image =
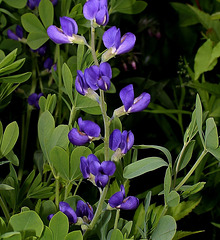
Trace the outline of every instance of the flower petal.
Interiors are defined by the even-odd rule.
[[[115,44],[115,39],[116,35],[120,30],[118,29],[114,26],[108,29],[108,30],[104,32],[103,36],[102,40],[103,38],[103,42],[106,48],[109,48],[114,46]]]
[[[77,202],[76,213],[77,217],[79,217],[83,218],[83,216],[87,216],[87,205],[84,201],[80,200]]]
[[[116,167],[115,163],[111,161],[103,161],[101,164],[102,169],[104,174],[109,175],[107,176],[111,176],[115,173]]]
[[[73,128],[68,134],[69,141],[74,145],[81,146],[90,141],[89,137],[84,133],[79,131],[77,128]]]
[[[122,205],[121,203],[120,209],[127,210],[133,210],[137,208],[139,204],[139,199],[133,196],[130,196],[124,199]]]
[[[77,76],[75,82],[75,87],[78,93],[81,93],[79,94],[84,95],[88,93],[88,87],[89,87],[85,80],[84,76],[81,70],[77,70]]]
[[[110,88],[111,82],[109,78],[110,77],[104,76],[102,76],[102,77],[98,79],[97,83],[99,88],[105,91],[109,90]]]
[[[12,30],[8,29],[7,34],[8,38],[18,41],[18,37]]]
[[[129,151],[132,147],[134,143],[134,135],[130,130],[127,135],[127,140],[126,138],[127,144],[127,151]]]
[[[16,28],[16,34],[21,40],[23,37],[23,28],[21,26],[17,25]]]
[[[31,105],[35,105],[35,104],[38,99],[38,94],[36,93],[31,94],[28,98],[28,104]]]
[[[106,62],[102,63],[100,65],[100,71],[102,76],[106,76],[111,79],[112,77],[112,70],[110,64]]]
[[[108,175],[103,174],[99,173],[98,173],[95,178],[95,182],[98,187],[103,188],[107,185],[109,179]]]
[[[123,88],[120,92],[120,94],[119,94],[121,99],[127,113],[128,110],[132,105],[134,101],[134,93],[133,86],[134,85],[130,84],[129,85]]]
[[[82,156],[81,158],[80,156],[80,169],[84,178],[86,179],[90,177],[90,172],[88,159],[86,157]]]
[[[118,192],[117,192],[111,196],[108,202],[112,208],[114,208],[118,206],[120,206],[123,201],[124,197],[122,192],[120,191]]]
[[[89,168],[90,166],[90,172],[94,175],[96,176],[99,172],[100,164],[100,162],[98,161],[90,161]]]
[[[120,189],[120,190],[123,194],[124,198],[125,196],[125,189],[123,184],[121,184]]]
[[[68,36],[64,34],[64,32],[60,29],[53,25],[52,25],[48,27],[47,32],[48,35],[51,40],[57,44],[70,43],[72,42],[68,39]]]
[[[61,27],[63,31],[66,35],[71,36],[74,34],[77,34],[78,30],[78,27],[76,21],[74,19],[64,16],[65,17],[60,17],[60,21]]]
[[[84,17],[88,20],[93,20],[95,18],[96,14],[97,13],[99,8],[99,4],[98,0],[90,0],[86,2],[83,7],[83,13]]]
[[[95,17],[96,21],[97,24],[100,25],[104,26],[108,23],[109,19],[108,11],[107,7],[104,7],[100,9],[97,13]]]
[[[149,105],[151,97],[149,93],[143,92],[145,93],[143,93],[138,97],[134,99],[134,102],[130,108],[129,110],[128,108],[128,112],[132,113],[133,112],[138,112],[143,110]]]
[[[115,151],[119,146],[121,142],[122,135],[120,130],[119,129],[115,129],[111,134],[109,140],[109,146],[111,150]]]
[[[134,47],[136,39],[136,37],[133,33],[127,32],[129,33],[124,34],[121,39],[121,43],[119,47],[116,52],[117,55],[122,54],[128,52]]]
[[[51,58],[47,58],[44,62],[44,68],[50,70],[53,64],[53,59]]]
[[[94,91],[98,90],[97,81],[99,78],[100,73],[99,68],[98,66],[94,65],[90,67],[86,69],[85,68],[84,77],[85,75],[85,80],[91,89],[96,90]]]
[[[100,135],[101,130],[99,126],[95,123],[89,120],[84,120],[83,122],[82,118],[79,118],[78,121],[79,127],[81,131],[85,132],[88,136],[93,137],[99,137]]]
[[[70,223],[76,223],[77,221],[77,216],[75,212],[70,206],[68,203],[64,202],[60,202],[59,205],[59,207],[60,211],[64,213],[68,218]]]

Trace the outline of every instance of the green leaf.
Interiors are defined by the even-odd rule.
[[[7,126],[4,132],[3,138],[2,139],[2,143],[0,149],[1,152],[3,156],[6,156],[13,148],[18,138],[19,134],[19,129],[17,123],[15,121],[7,125]]]
[[[62,148],[57,146],[55,146],[50,152],[50,160],[52,164],[63,179],[68,180],[69,180],[69,156],[67,152]]]
[[[161,218],[158,224],[151,237],[152,237],[152,240],[172,240],[176,232],[177,225],[175,220],[172,216],[166,215]]]
[[[1,240],[6,240],[4,239],[11,240],[22,240],[21,235],[21,233],[19,232],[8,232],[0,236],[1,238]]]
[[[123,240],[123,236],[120,230],[118,229],[114,229],[110,230],[107,236],[107,240]]]
[[[171,176],[171,171],[170,167],[168,167],[165,174],[164,183],[164,197],[166,204],[168,200],[169,199],[167,199],[170,192],[171,186],[172,177]]]
[[[44,225],[44,229],[41,236],[39,240],[53,240],[53,236],[52,232],[49,227],[45,226]]]
[[[101,115],[101,110],[99,105],[98,102],[95,101],[85,96],[83,96],[79,94],[77,94],[76,107],[78,109],[90,114],[97,115]]]
[[[148,157],[133,163],[125,167],[123,174],[123,177],[127,179],[130,179],[139,176],[143,174],[157,169],[164,166],[168,166],[168,165],[162,158],[156,157]]]
[[[38,124],[38,136],[41,148],[44,154],[45,158],[49,161],[49,154],[47,153],[46,146],[48,142],[49,138],[53,132],[55,128],[55,122],[53,117],[49,111],[46,111],[40,116]]]
[[[192,156],[195,143],[195,140],[190,140],[192,141],[188,142],[187,146],[186,146],[184,151],[182,155],[181,162],[179,164],[179,168],[178,166],[177,172],[178,172],[185,168],[191,159]],[[179,157],[178,160],[179,162]]]
[[[14,62],[9,65],[5,66],[5,67],[0,69],[0,74],[1,76],[4,75],[12,73],[19,70],[23,65],[25,61],[25,58],[18,60]]]
[[[27,38],[27,43],[31,49],[35,50],[42,46],[49,38],[46,32],[46,31],[44,32],[30,32]]]
[[[124,225],[122,230],[121,231],[123,235],[125,238],[128,237],[131,231],[133,223],[133,221],[130,221],[128,222]]]
[[[84,146],[81,146],[77,147],[72,151],[70,159],[70,171],[69,175],[71,180],[77,179],[82,176],[82,174],[80,170],[80,157],[84,156],[85,157],[86,157],[91,154],[92,154],[92,151],[88,148]]]
[[[14,231],[22,232],[23,233],[25,237],[34,236],[40,237],[44,227],[43,223],[37,213],[33,211],[27,211],[20,213],[12,216],[9,221],[9,225],[11,226]]]
[[[196,24],[200,21],[198,19],[192,10],[189,6],[183,3],[171,2],[171,6],[178,12],[179,16],[179,24],[181,27],[185,27]]]
[[[211,153],[219,162],[220,160],[220,147],[216,148],[218,149],[208,149],[209,153]]]
[[[13,63],[16,58],[17,54],[17,49],[14,50],[10,53],[2,60],[1,59],[0,65],[0,69],[11,64],[12,63]]]
[[[176,206],[177,207],[172,207],[168,209],[167,214],[172,216],[177,221],[183,218],[189,214],[200,202],[201,201],[201,197],[200,199],[196,199],[191,201],[183,201]]]
[[[33,14],[31,13],[27,13],[21,16],[21,22],[24,28],[27,32],[41,33],[45,33],[46,35],[46,31],[39,19]]]
[[[43,23],[45,28],[47,29],[49,26],[53,24],[54,14],[54,10],[52,2],[49,0],[41,0],[39,6],[39,14],[41,19]]]
[[[65,240],[65,236],[67,235],[69,228],[69,222],[67,216],[63,213],[59,211],[60,212],[56,213],[50,221],[49,223],[49,227],[52,231],[53,235],[53,240]]]
[[[142,228],[145,221],[145,210],[142,202],[138,207],[135,212],[135,214],[133,218],[133,224],[132,228],[131,235],[136,235],[138,231],[139,228]]]
[[[164,153],[164,154],[167,158],[168,161],[171,166],[172,164],[172,158],[171,154],[168,149],[167,149],[164,147],[159,146],[155,145],[134,145],[133,148],[138,149],[151,149],[151,148],[159,150]]]
[[[117,12],[123,13],[126,14],[137,14],[141,12],[147,7],[147,3],[143,1],[136,1],[134,4],[129,6],[130,7],[125,7],[121,6],[120,8],[117,8]]]
[[[200,137],[201,140],[204,147],[204,142],[202,128],[202,106],[200,98],[198,94],[197,93],[196,100],[196,121]]]
[[[65,62],[62,67],[62,75],[65,89],[70,100],[73,105],[73,93],[72,95],[73,89],[73,79],[72,74],[67,64]]]
[[[27,73],[20,74],[11,76],[4,77],[0,77],[0,82],[5,83],[22,83],[26,81],[30,78],[32,74],[31,72],[27,72]]]
[[[174,207],[178,205],[180,201],[180,196],[177,192],[173,190],[173,191],[170,192],[167,196],[167,205],[170,207]]]
[[[181,194],[183,198],[185,198],[200,191],[204,188],[205,182],[199,182],[195,184],[190,186],[191,185],[185,185],[180,188],[181,191],[183,191]]]
[[[6,184],[0,184],[0,191],[5,191],[6,189],[6,191],[10,190],[14,190],[14,188]]]
[[[16,166],[19,166],[19,159],[18,158],[14,153],[12,149],[5,157],[13,164]]]
[[[72,239],[77,240],[83,240],[83,238],[82,234],[80,230],[76,230],[78,231],[73,231],[69,233],[68,234],[65,238],[65,240],[74,240]]]
[[[26,0],[18,0],[20,1],[14,0],[5,0],[3,1],[9,5],[9,6],[20,9],[25,7],[25,6],[27,2]]]
[[[6,232],[6,225],[3,219],[0,217],[0,236],[4,233]]]
[[[219,141],[217,128],[215,122],[213,118],[208,118],[206,121],[206,125],[205,138],[205,142],[206,148],[216,149],[219,145]]]
[[[188,231],[177,231],[173,239],[174,240],[178,240],[188,236],[192,236],[191,235],[204,232],[203,230],[201,231],[192,231],[194,232]]]

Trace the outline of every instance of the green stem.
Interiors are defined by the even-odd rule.
[[[189,178],[195,170],[202,160],[207,153],[207,151],[205,148],[193,166],[187,174],[182,180],[179,184],[175,189],[177,192]]]
[[[109,128],[110,124],[109,117],[107,115],[105,106],[104,91],[100,89],[100,106],[103,118],[105,134],[104,141],[104,149],[105,161],[108,161],[109,159]]]
[[[81,183],[83,179],[80,179],[80,180],[77,185],[75,190],[73,196],[75,196]]]
[[[55,203],[58,210],[59,208],[59,176],[56,176],[55,179]]]
[[[114,229],[117,229],[119,217],[120,215],[120,209],[117,209],[116,211],[116,215],[114,225]]]
[[[69,192],[69,188],[70,182],[68,182],[65,187],[64,200],[67,199]]]
[[[9,222],[10,216],[8,209],[1,196],[0,197],[0,205],[2,209],[4,214],[7,221],[8,222]]]
[[[92,55],[95,65],[99,65],[95,50],[95,29],[92,25],[92,21],[91,23],[91,48],[90,48]]]
[[[71,130],[72,126],[73,119],[75,119],[76,113],[77,111],[75,105],[73,105],[71,110],[69,120],[68,125]]]

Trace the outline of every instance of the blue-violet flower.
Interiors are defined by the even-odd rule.
[[[50,39],[57,44],[71,43],[84,44],[82,45],[87,44],[85,38],[82,36],[77,35],[78,29],[78,27],[76,21],[73,19],[65,16],[60,18],[61,29],[53,25],[49,26],[47,30],[47,33]]]
[[[68,203],[64,202],[60,202],[59,205],[59,210],[65,214],[68,218],[69,219],[69,223],[76,223],[77,221],[77,215],[73,209],[72,209]],[[51,219],[54,215],[55,214],[51,214],[47,217],[49,221],[50,219],[51,221]]]
[[[83,145],[94,140],[99,139],[101,130],[99,126],[95,123],[89,120],[82,120],[81,116],[78,120],[79,130],[77,128],[73,128],[68,134],[69,141],[73,144],[79,146]]]
[[[93,210],[92,206],[88,203],[83,202],[85,201],[79,200],[77,203],[76,213],[77,217],[81,217],[82,218],[84,222],[88,223],[89,222],[93,219],[94,213],[93,215]]]
[[[115,116],[119,117],[125,114],[133,113],[134,112],[138,112],[143,110],[149,105],[151,97],[149,93],[144,92],[139,96],[136,98],[134,98],[134,91],[133,86],[134,85],[130,84],[129,85],[125,87],[121,90],[119,95],[123,104],[123,106],[115,110],[113,116]]]
[[[21,40],[23,37],[23,28],[21,26],[17,25],[16,28],[15,33],[11,30],[9,28],[7,32],[8,38],[18,41],[22,41]]]
[[[31,94],[28,98],[28,104],[33,106],[37,108],[38,109],[40,109],[39,104],[39,100],[42,95],[43,97],[43,93],[37,94],[38,93],[35,93]]]
[[[121,34],[120,29],[118,29],[114,26],[109,29],[103,34],[103,42],[106,48],[108,48],[108,49],[102,56],[102,62],[105,62],[116,55],[117,55],[129,52],[134,46],[135,45],[136,37],[133,33],[129,32],[125,34],[121,37]]]
[[[84,4],[83,11],[84,17],[88,20],[93,20],[96,24],[104,26],[108,23],[109,19],[108,8],[107,4],[107,0],[89,0]]]
[[[109,180],[109,176],[112,176],[114,173],[116,169],[115,163],[111,161],[103,161],[101,164],[97,157],[93,154],[90,154],[87,158],[83,157],[80,158],[80,168],[84,178],[90,179],[94,184],[94,182],[95,181],[96,186],[103,188],[105,187]],[[95,176],[95,180],[94,177],[94,175]]]
[[[105,91],[109,90],[111,83],[110,79],[112,78],[112,72],[111,67],[109,63],[101,63],[99,67],[95,65],[92,66],[86,69],[85,70],[84,76],[87,83],[90,87],[90,88],[94,90],[98,90],[99,88]]]
[[[124,130],[121,134],[121,132],[119,129],[115,129],[111,134],[109,140],[109,146],[111,150],[116,151],[112,156],[112,160],[116,161],[118,160],[130,150],[134,143],[134,136],[132,132]]]
[[[123,185],[120,186],[120,190],[121,191],[117,192],[110,197],[109,202],[108,202],[111,207],[114,208],[125,210],[133,210],[137,208],[139,204],[139,199],[133,196],[129,196],[125,198],[125,190]]]
[[[51,71],[52,66],[55,72],[57,69],[57,65],[53,63],[53,59],[48,57],[44,62],[44,67],[48,72],[52,72]]]

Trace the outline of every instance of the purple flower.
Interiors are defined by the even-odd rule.
[[[83,157],[80,158],[80,169],[82,173],[84,178],[89,179],[90,179],[92,182],[95,175],[95,183],[98,187],[103,188],[105,187],[109,180],[109,176],[112,176],[114,173],[116,169],[115,163],[111,161],[103,161],[101,164],[97,157],[93,154],[90,154],[87,158]]]
[[[83,11],[84,17],[88,20],[92,20],[99,25],[105,26],[108,23],[109,19],[108,8],[107,4],[107,0],[89,0],[84,4]]]
[[[92,206],[88,203],[83,202],[85,201],[79,200],[77,203],[76,213],[77,217],[81,217],[84,221],[85,222],[87,223],[93,219],[93,210]]]
[[[133,210],[137,208],[139,204],[139,199],[133,196],[127,196],[129,197],[125,198],[125,190],[123,185],[120,186],[120,190],[121,191],[117,192],[110,197],[109,202],[108,202],[111,207],[114,208],[125,210]]]
[[[109,146],[111,150],[115,151],[118,149],[119,149],[118,154],[123,155],[127,153],[130,150],[134,143],[134,136],[132,132],[130,131],[127,132],[125,129],[121,134],[121,131],[119,129],[115,129],[111,134],[109,140]]]
[[[58,0],[50,0],[54,6],[58,3]]]
[[[106,63],[101,63],[99,67],[95,65],[92,66],[86,69],[85,70],[84,76],[87,83],[90,87],[90,88],[94,90],[98,90],[99,88],[105,91],[108,90],[109,90],[111,83],[110,79],[112,78],[112,72],[110,64]]]
[[[50,39],[57,44],[69,43],[86,44],[87,44],[85,38],[81,36],[77,35],[78,29],[78,27],[76,21],[73,19],[65,16],[60,18],[61,29],[53,25],[49,26],[47,30],[47,33]]]
[[[43,97],[43,93],[37,94],[38,93],[35,93],[31,94],[28,98],[28,104],[33,106],[37,108],[38,109],[40,109],[39,104],[39,100],[42,95]]]
[[[129,32],[125,34],[121,37],[121,34],[120,29],[118,29],[114,26],[109,29],[103,34],[103,42],[106,48],[108,48],[108,52],[107,50],[102,56],[102,61],[105,62],[116,55],[117,55],[129,52],[134,46],[135,44],[136,38],[134,34]]]
[[[77,128],[73,128],[68,134],[69,141],[73,144],[79,146],[83,145],[95,139],[95,138],[99,138],[100,136],[101,129],[100,128],[97,124],[89,120],[85,120],[83,121],[81,117],[78,119],[79,131]]]
[[[47,48],[47,46],[46,45],[42,45],[42,46],[35,50],[31,49],[31,51],[36,53],[40,55],[41,56],[45,55]]]
[[[55,72],[57,68],[56,64],[53,63],[53,59],[49,58],[47,58],[44,62],[44,68],[47,69],[50,73],[51,71],[52,66]]]
[[[37,7],[38,7],[41,0],[28,0],[27,5],[31,10],[34,10],[36,6]]]
[[[123,88],[120,92],[120,94],[119,94],[123,104],[124,104],[124,108],[126,112],[127,113],[138,112],[143,110],[148,106],[150,102],[150,98],[151,98],[149,93],[143,92],[141,95],[134,99],[134,91],[133,86],[134,85],[130,84],[129,85]]]
[[[89,87],[85,79],[84,75],[81,70],[77,70],[77,74],[75,82],[75,87],[79,94],[80,93],[82,95],[87,95],[88,93],[88,89]]]
[[[23,38],[23,28],[21,26],[17,25],[16,28],[15,33],[11,30],[9,29],[7,32],[8,38],[19,41]]]
[[[75,212],[70,206],[68,203],[64,202],[60,202],[59,205],[59,210],[65,214],[68,218],[70,223],[76,223],[77,221],[77,216]],[[49,221],[50,219],[51,221],[51,219],[54,215],[55,214],[51,214],[47,217]]]

